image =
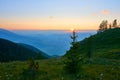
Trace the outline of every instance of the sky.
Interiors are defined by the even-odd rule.
[[[120,5],[120,0],[0,0],[0,28],[8,29],[13,30],[67,30],[73,28],[81,30],[97,30],[99,25],[100,24],[102,20],[108,20],[109,23],[112,23],[113,20],[116,19],[119,21],[118,23],[120,23],[119,18],[120,18],[120,9],[119,11]]]

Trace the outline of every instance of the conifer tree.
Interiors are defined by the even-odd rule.
[[[108,25],[107,27],[108,21],[106,20],[104,20],[100,23],[98,32],[102,32],[108,29]]]
[[[77,38],[76,40],[77,36],[75,31],[74,29],[71,37],[72,41],[71,45],[72,43],[72,47],[77,41]]]
[[[109,29],[113,28],[112,27],[111,23],[110,25],[109,23]]]
[[[113,22],[113,26],[111,26],[115,28],[118,27],[117,24],[117,20],[116,18]]]
[[[77,74],[78,73],[80,68],[79,63],[81,59],[78,58],[80,57],[76,54],[78,53],[76,49],[79,48],[78,45],[81,45],[77,43],[77,38],[76,40],[77,36],[75,31],[74,29],[71,37],[72,40],[71,47],[70,51],[68,51],[66,56],[65,59],[65,67],[64,67],[67,72],[71,74]]]

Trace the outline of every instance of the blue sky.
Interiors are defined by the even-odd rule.
[[[0,26],[1,28],[12,29],[70,29],[71,27],[79,29],[97,29],[99,25],[99,24],[102,20],[106,19],[110,22],[112,22],[112,20],[117,19],[118,19],[119,22],[120,14],[120,9],[119,11],[120,5],[120,0],[0,0]]]

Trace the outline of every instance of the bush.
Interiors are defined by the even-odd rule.
[[[22,74],[21,80],[37,80],[38,70],[39,66],[38,62],[34,63],[36,62],[31,58],[28,62],[28,68],[27,69],[23,69],[22,73],[21,76]]]

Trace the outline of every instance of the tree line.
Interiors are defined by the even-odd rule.
[[[113,19],[112,25],[110,22],[109,24],[107,20],[103,20],[100,24],[99,27],[98,32],[102,32],[108,29],[117,28],[119,28],[120,26],[119,24],[118,26],[117,19],[115,19],[114,21]]]

